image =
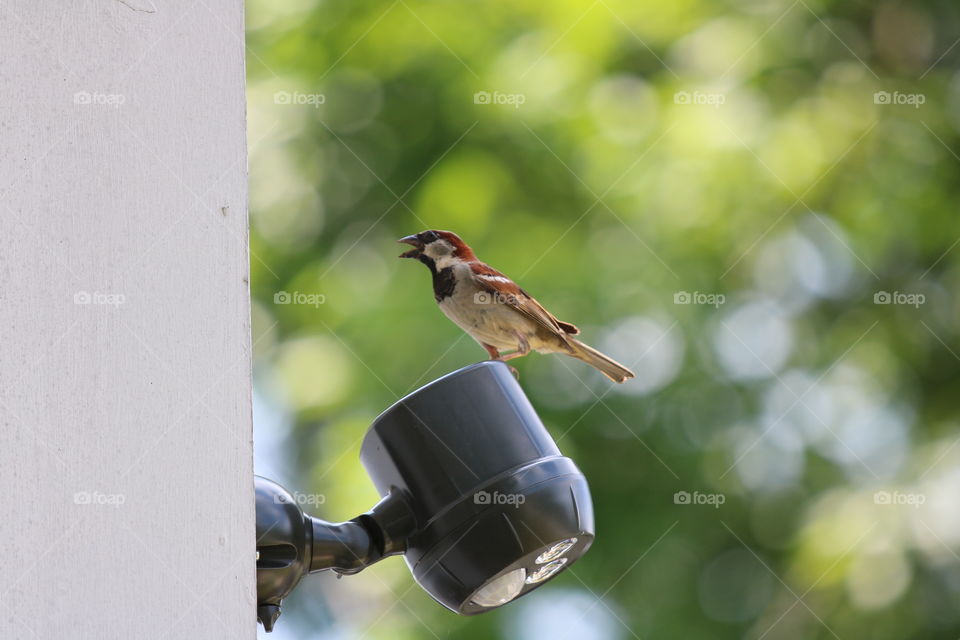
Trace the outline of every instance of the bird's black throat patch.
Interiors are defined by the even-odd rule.
[[[415,257],[422,263],[427,266],[435,280],[437,276],[437,271],[435,261],[430,257],[421,252],[421,253]]]
[[[447,267],[439,271],[432,269],[434,294],[435,298],[438,303],[453,294],[456,284],[452,267]]]
[[[433,286],[435,299],[438,303],[453,294],[456,284],[452,267],[447,267],[438,271],[434,259],[422,253],[416,258],[428,267],[432,275]]]

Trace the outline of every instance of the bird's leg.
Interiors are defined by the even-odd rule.
[[[518,349],[511,353],[501,356],[499,360],[506,361],[515,358],[527,355],[530,351],[529,343],[523,335],[516,333],[518,340]],[[519,372],[514,367],[510,366],[510,368],[516,378],[519,380]]]
[[[518,341],[518,346],[517,350],[513,352],[500,357],[499,359],[506,361],[515,358],[527,355],[530,351],[530,346],[528,341],[525,336],[521,335],[520,333],[516,333]]]
[[[488,352],[491,360],[500,360],[499,350],[495,347],[491,345],[485,343],[481,343],[484,349]]]
[[[516,357],[517,354],[510,354],[507,356],[501,356],[497,348],[487,344],[481,343],[490,356],[491,360],[500,361],[504,361],[513,357]],[[513,366],[507,365],[515,377],[519,380],[519,373]]]

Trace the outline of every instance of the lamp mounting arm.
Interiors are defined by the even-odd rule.
[[[258,617],[268,632],[279,616],[281,602],[297,585],[305,574],[331,569],[340,574],[354,574],[386,557],[403,553],[406,548],[406,538],[415,528],[415,521],[407,501],[399,490],[390,492],[370,511],[346,522],[332,523],[303,513],[294,495],[273,481],[257,476],[255,480],[256,498]]]

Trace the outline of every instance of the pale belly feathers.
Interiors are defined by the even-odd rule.
[[[439,307],[448,318],[479,342],[493,346],[502,351],[519,349],[519,342],[515,335],[518,330],[525,336],[532,350],[555,351],[556,347],[544,344],[536,333],[536,326],[503,303],[495,301],[488,292],[473,284],[470,279],[459,279],[452,294],[439,302]]]

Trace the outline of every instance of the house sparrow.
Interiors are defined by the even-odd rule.
[[[607,356],[572,337],[580,332],[576,326],[558,320],[508,277],[477,259],[473,251],[454,233],[448,231],[428,230],[397,241],[414,247],[398,257],[418,259],[430,269],[433,280],[434,297],[445,315],[484,347],[492,359],[504,361],[526,355],[532,350],[542,353],[562,353],[586,362],[617,383],[636,377],[633,372]]]

